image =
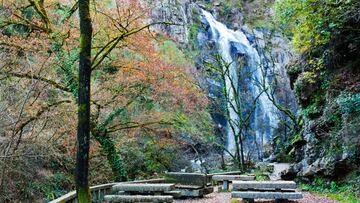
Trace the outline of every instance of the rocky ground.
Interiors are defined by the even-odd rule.
[[[196,199],[176,200],[175,203],[230,203],[231,195],[232,194],[228,192],[224,193],[226,192],[219,193],[215,192],[205,196],[204,198],[198,199]],[[337,203],[337,201],[332,200],[325,197],[313,194],[307,192],[303,192],[304,199],[293,201],[287,201],[290,203]],[[257,200],[256,203],[271,203],[276,202],[273,200]],[[240,199],[238,202],[241,203]],[[234,203],[236,202],[231,202]]]

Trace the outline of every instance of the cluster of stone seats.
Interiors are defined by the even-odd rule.
[[[201,197],[214,191],[214,187],[221,183],[223,188],[219,187],[218,191],[231,191],[232,198],[244,200],[241,202],[254,202],[254,199],[275,199],[276,201],[287,202],[287,199],[298,199],[302,198],[302,194],[297,191],[296,183],[292,181],[254,181],[255,175],[242,175],[239,170],[234,172],[230,172],[214,174],[190,173],[182,173],[176,172],[166,173],[164,177],[159,179],[155,179],[116,183],[111,183],[89,187],[92,193],[93,201],[96,202],[126,202],[172,202],[177,198],[188,198]],[[50,202],[52,203],[76,203],[76,191],[72,191]],[[232,182],[232,189],[228,186]]]
[[[170,172],[165,174],[164,178],[138,182],[134,181],[134,182],[119,183],[113,186],[112,187],[112,195],[105,195],[104,200],[110,202],[173,202],[174,198],[185,198],[202,197],[205,195],[213,192],[213,187],[211,182],[211,178],[207,175],[200,173],[186,173]]]

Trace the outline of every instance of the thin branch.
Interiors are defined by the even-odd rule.
[[[69,88],[62,85],[53,80],[43,77],[35,75],[32,75],[27,73],[21,74],[22,73],[6,72],[0,71],[0,75],[4,75],[9,76],[21,78],[33,79],[41,81],[49,84],[55,87],[56,88],[66,92],[70,92],[71,94],[71,90]]]
[[[167,25],[177,25],[176,23],[168,22],[155,22],[143,26],[139,28],[135,28],[127,32],[122,33],[118,36],[112,39],[97,53],[96,53],[95,57],[92,62],[93,66],[92,65],[92,70],[95,70],[109,54],[117,45],[118,43],[127,37],[128,37],[137,33],[152,26],[160,24]]]

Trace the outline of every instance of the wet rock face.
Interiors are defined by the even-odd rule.
[[[158,22],[171,22],[177,25],[170,26],[160,25],[155,28],[160,30],[165,33],[170,37],[176,40],[180,46],[185,46],[188,42],[188,29],[187,25],[191,23],[191,9],[192,5],[190,0],[183,0],[179,1],[169,0],[156,0],[152,5],[153,7],[151,15],[153,21]]]
[[[240,29],[244,22],[244,17],[241,11],[239,6],[235,3],[224,3],[223,1],[205,0],[154,0],[150,5],[154,8],[151,10],[151,17],[154,22],[172,22],[177,25],[172,26],[168,26],[160,25],[155,27],[155,30],[159,30],[166,34],[173,39],[178,42],[178,45],[185,49],[189,44],[189,38],[190,26],[194,23],[199,23],[199,14],[201,9],[212,11],[216,18],[225,24],[230,28],[235,30]]]
[[[360,109],[360,103],[356,102],[360,99],[359,89],[349,84],[356,84],[356,81],[360,81],[358,77],[354,74],[349,78],[348,69],[344,68],[327,76],[332,78],[332,86],[327,89],[323,88],[321,93],[316,93],[310,88],[302,88],[299,96],[306,95],[308,102],[302,102],[302,109],[305,114],[305,123],[303,136],[306,143],[301,150],[302,154],[302,161],[294,166],[299,176],[310,179],[316,176],[330,177],[334,179],[344,177],[348,172],[359,169],[359,161],[360,138],[359,133],[360,127],[359,123],[360,117],[359,111],[355,109]],[[347,77],[346,83],[342,84],[342,82],[339,78]],[[317,83],[323,82],[316,79]],[[301,76],[297,80],[302,80]]]
[[[356,143],[358,143],[360,138],[356,135],[350,133],[345,130],[341,131],[342,134],[335,141],[331,131],[328,131],[328,125],[324,125],[324,116],[329,117],[325,112],[325,115],[321,115],[320,118],[309,120],[306,123],[304,133],[303,132],[305,144],[301,149],[297,150],[302,152],[299,162],[292,165],[288,170],[283,172],[282,178],[288,179],[292,179],[297,176],[309,181],[318,176],[335,179],[342,178],[349,172],[355,168],[354,163],[356,163],[356,151],[354,154],[354,147],[360,149]],[[347,147],[349,150],[340,150],[336,148],[340,145],[338,143],[342,144],[339,146]],[[336,126],[332,122],[331,126]]]

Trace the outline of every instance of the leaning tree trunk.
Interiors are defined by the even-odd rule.
[[[79,75],[78,104],[78,117],[77,140],[78,144],[77,148],[76,171],[76,184],[77,198],[79,203],[91,203],[91,198],[88,181],[89,162],[90,134],[90,91],[91,69],[91,51],[92,31],[92,27],[90,15],[89,0],[78,0],[79,8],[80,30],[80,52]]]

